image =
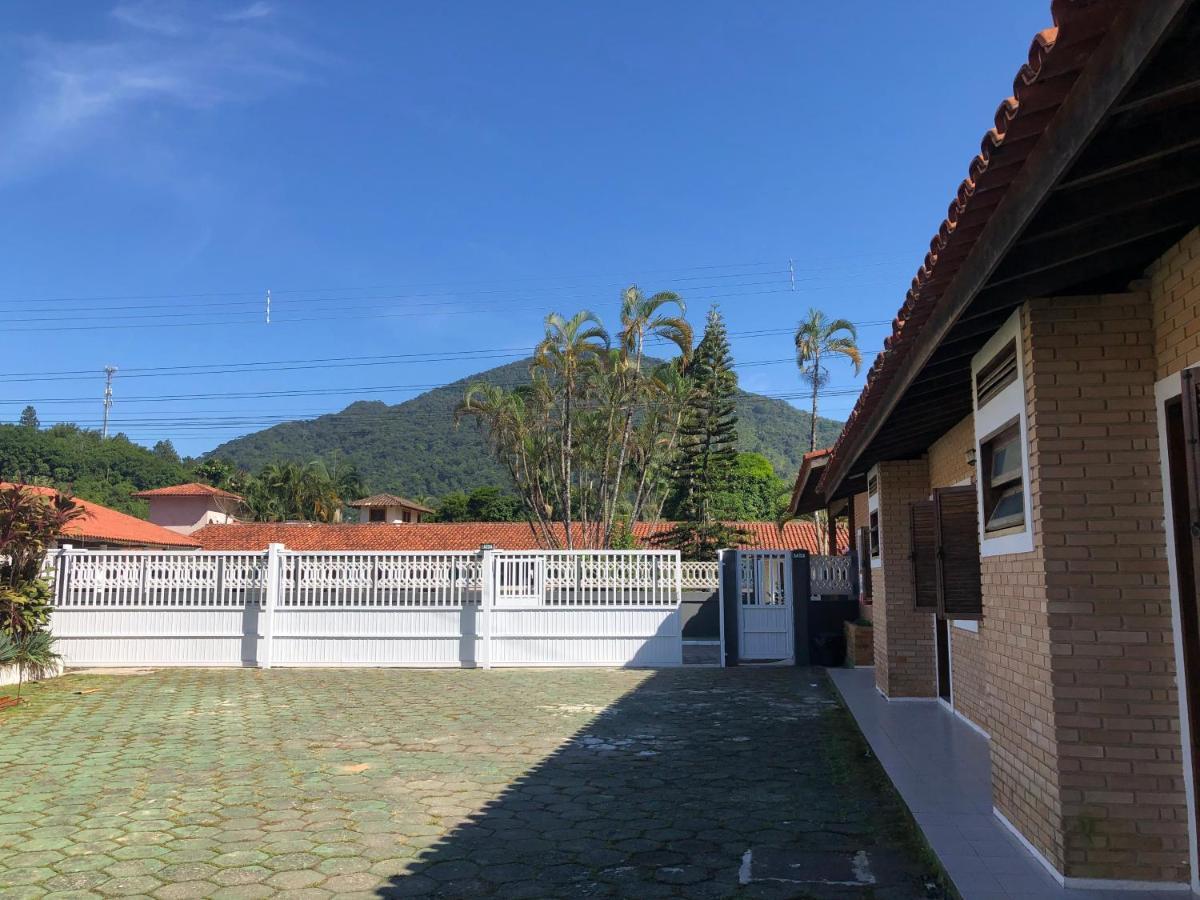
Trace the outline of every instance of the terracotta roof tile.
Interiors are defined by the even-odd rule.
[[[917,336],[978,239],[988,221],[1073,86],[1078,75],[1124,5],[1120,0],[1055,0],[1050,5],[1054,25],[1036,34],[1027,55],[1014,80],[1013,95],[1000,102],[992,127],[983,136],[980,151],[969,163],[967,177],[960,185],[893,322],[893,328],[868,373],[866,383],[833,448],[835,458],[850,436],[861,430],[873,414],[886,387],[900,373]],[[832,467],[821,477],[820,490],[826,493],[836,485],[825,484]]]
[[[378,506],[402,506],[420,511],[432,513],[434,510],[413,500],[399,496],[386,493],[381,493],[350,502],[347,506],[356,508]]]
[[[483,543],[510,550],[538,549],[540,544],[526,523],[437,523],[401,524],[232,523],[208,525],[192,535],[203,547],[210,550],[261,550],[271,543],[280,543],[293,550],[334,551],[359,550],[402,551],[477,550]],[[817,532],[812,522],[792,522],[786,525],[781,536],[774,522],[740,522],[732,523],[749,534],[748,547],[817,550]],[[643,543],[650,535],[671,529],[673,522],[636,523],[634,531],[636,540]],[[844,527],[839,532],[840,550],[846,549],[848,535]]]
[[[85,515],[69,524],[60,537],[66,543],[72,540],[91,541],[135,547],[144,546],[186,549],[200,546],[196,540],[135,517],[83,499],[72,497],[73,501],[84,509]],[[51,488],[39,486],[22,486],[27,489],[43,495],[49,496],[60,492]],[[0,489],[11,487],[10,483],[0,482]]]
[[[242,497],[228,491],[202,483],[188,483],[137,492],[131,496],[146,499],[160,497],[185,496],[208,496],[242,501]]]

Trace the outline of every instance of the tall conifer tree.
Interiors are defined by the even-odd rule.
[[[687,559],[711,559],[719,548],[737,546],[743,537],[718,519],[713,498],[727,481],[737,457],[737,418],[735,407],[737,381],[724,321],[715,306],[709,310],[704,334],[687,367],[693,388],[680,434],[680,446],[674,478],[679,522],[676,527],[662,536],[661,544],[680,550]]]

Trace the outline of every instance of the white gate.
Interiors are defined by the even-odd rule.
[[[737,595],[739,603],[739,658],[745,662],[787,660],[794,656],[793,597],[790,555],[785,551],[737,551]]]

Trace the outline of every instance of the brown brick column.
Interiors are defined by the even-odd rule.
[[[875,647],[875,671],[877,687],[889,698],[936,696],[935,654],[933,616],[928,612],[914,610],[909,555],[911,551],[909,505],[930,496],[928,462],[923,459],[879,463],[878,469],[880,532],[882,567],[873,570],[875,598],[873,608]]]
[[[1023,333],[1030,454],[1034,552],[983,559],[986,652],[991,676],[993,784],[996,806],[1066,877],[1179,881],[1188,880],[1186,819],[1154,399],[1155,360],[1150,304],[1143,294],[1033,300],[1024,309]]]

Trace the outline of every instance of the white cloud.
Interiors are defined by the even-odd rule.
[[[223,21],[232,22],[246,21],[265,18],[273,14],[273,7],[262,0],[255,0],[247,6],[231,11],[220,16]]]
[[[7,138],[0,148],[0,184],[36,172],[64,156],[86,152],[110,126],[118,126],[126,136],[165,107],[200,109],[259,100],[273,93],[309,81],[327,61],[321,54],[269,24],[270,7],[255,1],[217,22],[185,15],[171,2],[124,2],[110,13],[117,25],[115,33],[105,40],[71,41],[40,38],[21,41],[21,67],[6,114],[0,114],[0,131]]]

